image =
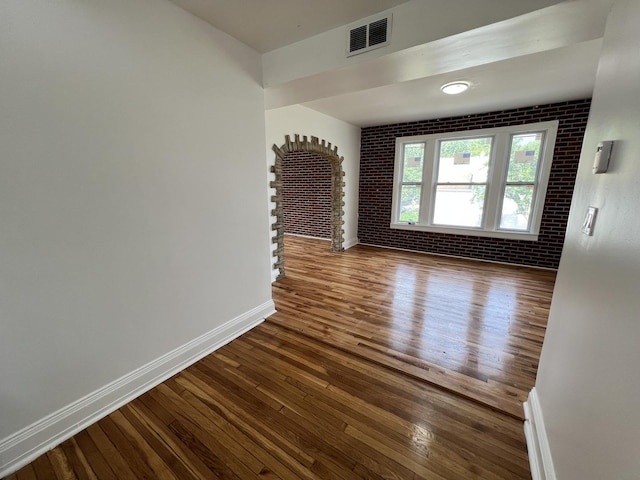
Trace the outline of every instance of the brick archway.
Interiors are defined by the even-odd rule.
[[[276,218],[270,229],[276,233],[271,242],[276,244],[276,248],[273,254],[276,258],[273,268],[279,271],[277,279],[283,278],[285,274],[284,257],[284,231],[282,189],[282,164],[287,153],[296,152],[309,152],[319,154],[327,159],[331,167],[331,252],[343,252],[344,220],[344,172],[342,168],[343,157],[338,156],[338,147],[312,136],[310,142],[305,135],[301,139],[297,133],[292,142],[289,135],[285,135],[285,143],[279,147],[275,143],[272,147],[275,154],[275,164],[271,167],[271,171],[275,176],[275,180],[270,182],[270,187],[276,190],[270,201],[275,202],[275,207],[270,214]]]

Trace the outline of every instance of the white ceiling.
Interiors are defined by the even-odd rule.
[[[551,51],[519,57],[410,81],[312,101],[302,105],[361,127],[452,116],[463,115],[578,99],[587,98],[592,94],[601,44],[600,39]],[[445,95],[440,91],[441,85],[457,79],[464,79],[472,82],[472,87],[465,93],[453,96]]]
[[[386,10],[410,0],[170,0],[174,3],[260,52],[264,53],[296,42],[331,29],[350,23]]]
[[[266,89],[266,108],[299,104],[359,126],[366,126],[468,114],[590,97],[593,89],[605,19],[611,0],[570,0],[535,12],[452,36],[345,68],[338,68],[305,77]],[[172,1],[261,52],[269,51],[368,16],[402,3],[407,0],[172,0]],[[463,78],[473,84],[470,90],[458,96],[446,96],[439,91],[442,83]],[[489,6],[493,0],[476,0]],[[553,0],[538,0],[553,4]]]

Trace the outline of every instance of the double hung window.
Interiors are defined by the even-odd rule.
[[[553,153],[558,121],[512,127],[398,138],[396,142],[396,153],[393,206],[391,227],[460,234],[537,240]]]

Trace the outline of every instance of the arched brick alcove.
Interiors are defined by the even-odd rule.
[[[276,219],[270,228],[276,233],[271,241],[277,245],[273,254],[276,258],[273,268],[279,271],[277,280],[285,276],[284,251],[284,231],[282,191],[282,165],[287,153],[296,152],[309,152],[318,154],[326,158],[331,167],[331,252],[344,252],[343,244],[344,226],[343,214],[344,200],[344,172],[342,168],[343,157],[338,156],[338,147],[312,136],[310,140],[304,135],[301,141],[300,136],[295,134],[293,142],[289,135],[285,135],[285,143],[279,147],[274,144],[272,148],[275,154],[275,162],[270,171],[275,175],[275,180],[270,182],[271,188],[275,189],[275,194],[270,199],[276,204],[271,213]]]

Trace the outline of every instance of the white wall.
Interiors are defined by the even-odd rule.
[[[268,223],[264,169],[264,113],[260,55],[165,0],[3,0],[0,4],[0,302],[0,440],[197,337],[271,300]]]
[[[309,137],[314,136],[331,143],[338,148],[338,155],[344,157],[343,165],[345,186],[344,231],[345,248],[352,246],[357,243],[357,225],[359,174],[360,150],[360,128],[350,124],[302,106],[296,105],[266,111],[267,161],[268,166],[275,164],[275,156],[271,147],[275,144],[281,146],[285,140],[285,135],[290,135],[293,140],[295,134]],[[270,221],[276,220],[272,216]]]
[[[640,41],[640,3],[636,0],[617,0],[608,21],[588,126],[568,225],[566,241],[560,266],[536,386],[557,476],[561,480],[640,479],[640,298],[640,160],[640,57],[637,52]],[[614,157],[608,173],[595,176],[591,172],[596,144],[607,139],[615,140]],[[579,229],[589,205],[599,208],[593,237],[584,236]]]

